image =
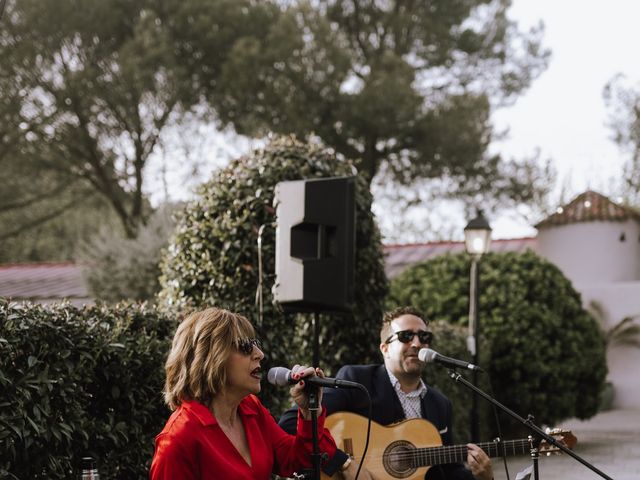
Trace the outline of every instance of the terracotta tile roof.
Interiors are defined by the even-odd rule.
[[[89,293],[83,278],[80,266],[70,263],[43,263],[39,264],[10,264],[0,265],[0,296],[19,301],[26,300],[43,303],[47,303],[64,299],[75,300],[74,304],[83,301],[87,303],[92,303]]]
[[[629,219],[633,219],[640,220],[640,215],[633,209],[629,207],[615,203],[607,197],[594,191],[586,191],[578,196],[565,206],[559,207],[555,213],[554,213],[534,226],[539,229],[556,225],[560,225],[583,222],[600,221],[625,221]]]
[[[435,242],[420,244],[386,245],[383,248],[385,259],[385,270],[388,277],[391,278],[395,277],[412,264],[419,263],[446,253],[456,253],[465,251],[464,241],[458,242],[446,241],[444,242]],[[524,238],[492,240],[490,249],[492,252],[523,251],[536,248],[536,240],[533,236]]]

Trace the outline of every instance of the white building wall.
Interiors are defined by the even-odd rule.
[[[602,284],[604,283],[592,283],[588,284],[575,282],[574,286],[582,295],[583,305],[586,309],[592,301],[598,302],[603,308],[606,314],[606,328],[610,328],[626,316],[640,315],[640,281]],[[607,361],[609,370],[608,379],[613,383],[615,392],[613,406],[619,408],[640,408],[640,382],[639,378],[640,366],[640,348],[625,346],[610,347],[607,353]]]
[[[537,252],[556,264],[572,282],[581,284],[636,281],[640,279],[640,227],[636,221],[629,220],[624,222],[599,221],[595,222],[585,222],[541,228],[537,238]]]

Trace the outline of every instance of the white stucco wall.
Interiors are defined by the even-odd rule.
[[[583,304],[586,309],[592,301],[596,301],[605,309],[607,324],[607,328],[609,328],[626,316],[640,315],[640,281],[602,284],[604,283],[591,283],[575,282],[574,286],[582,295]],[[607,361],[609,369],[608,380],[613,382],[615,393],[613,406],[621,408],[640,408],[640,348],[618,346],[609,348],[607,355]]]
[[[623,222],[585,222],[541,228],[537,238],[537,252],[556,264],[572,282],[584,284],[614,282],[624,282],[640,280],[640,227],[636,221],[630,220]],[[620,240],[624,234],[624,241]]]

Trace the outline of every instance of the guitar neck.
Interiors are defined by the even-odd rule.
[[[443,464],[465,462],[467,458],[467,449],[466,445],[456,445],[452,446],[443,446],[422,448],[418,448],[414,451],[416,463],[415,467],[426,466],[431,466]],[[503,451],[507,456],[525,454],[530,452],[530,446],[528,438],[519,440],[503,441],[501,443],[493,442],[478,443],[477,445],[491,458],[501,456]]]

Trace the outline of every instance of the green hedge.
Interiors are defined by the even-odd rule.
[[[588,418],[597,413],[599,398],[607,371],[603,339],[596,322],[582,307],[580,296],[557,267],[528,250],[524,253],[491,253],[482,258],[479,269],[480,364],[487,370],[498,400],[524,417],[533,414],[537,424],[554,424],[569,417]],[[466,326],[468,322],[470,261],[467,254],[442,256],[411,267],[391,282],[389,302],[393,304],[411,304],[425,312],[428,318],[442,320],[453,325]],[[470,359],[462,335],[457,350],[440,349],[443,354],[459,354],[464,359]],[[493,417],[485,401],[480,399],[484,417],[481,427],[494,426]],[[470,399],[455,407],[458,416],[466,415],[470,404]],[[463,385],[443,385],[449,397],[457,389],[467,390]],[[497,433],[489,427],[484,429],[487,436]],[[485,376],[480,386],[488,390]]]
[[[448,375],[448,370],[435,364],[430,364],[425,367],[424,379],[427,384],[438,389],[451,400],[453,407],[454,441],[459,444],[464,443],[470,439],[470,396],[464,387],[459,387]],[[468,355],[465,345],[467,333],[467,329],[461,326],[451,324],[441,320],[437,320],[430,323],[429,328],[435,335],[431,348],[453,358],[464,358]]]
[[[81,456],[88,455],[95,457],[103,478],[133,479],[146,478],[153,451],[153,438],[161,429],[169,413],[161,398],[164,375],[163,366],[175,323],[142,306],[121,305],[111,309],[97,306],[78,309],[66,304],[44,309],[40,306],[20,306],[0,300],[0,478],[37,479],[68,479],[77,474]]]

